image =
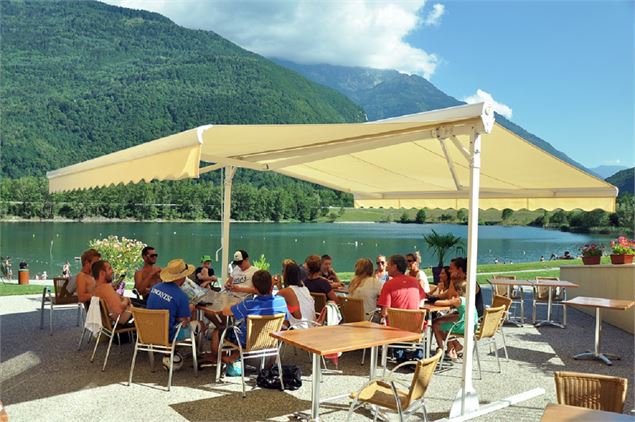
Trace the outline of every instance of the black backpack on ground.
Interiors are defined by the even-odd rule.
[[[279,366],[275,365],[273,367],[262,369],[257,378],[257,385],[262,388],[273,389],[280,389],[280,383],[278,367]],[[301,373],[301,369],[294,365],[282,365],[284,386],[285,390],[297,390],[302,386]]]

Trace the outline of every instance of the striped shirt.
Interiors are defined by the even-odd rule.
[[[247,333],[246,324],[246,318],[250,315],[272,315],[281,313],[285,314],[285,318],[288,319],[289,317],[287,306],[283,297],[268,295],[258,295],[251,299],[247,299],[231,307],[232,312],[236,321],[241,321],[239,326],[240,332],[240,341],[242,345],[246,344],[246,337]]]

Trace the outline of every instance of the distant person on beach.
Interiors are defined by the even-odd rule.
[[[101,259],[101,254],[96,250],[91,248],[84,252],[81,257],[82,269],[76,276],[76,292],[79,302],[83,302],[88,310],[89,303],[94,293],[96,282],[92,275],[92,265]]]
[[[540,262],[545,262],[545,260],[544,256],[541,256],[540,258]]]
[[[211,266],[211,256],[205,255],[201,257],[201,267],[196,268],[194,281],[202,287],[207,288],[207,287],[211,288],[218,278],[216,277],[213,269]]]
[[[557,259],[558,258],[556,254],[554,253],[552,253],[549,259],[550,261],[553,260]]]
[[[497,258],[494,259],[494,264],[499,264],[499,259]]]
[[[326,279],[331,283],[331,287],[335,288],[342,287],[343,285],[340,280],[332,266],[332,257],[326,254],[321,256],[321,266],[320,270],[321,272],[321,276]]]
[[[565,251],[563,256],[558,257],[558,259],[563,260],[571,260],[575,258],[570,254],[570,252],[569,251]]]
[[[67,278],[71,277],[70,276],[70,265],[69,261],[66,261],[62,269],[62,277]]]
[[[142,300],[146,300],[153,286],[161,282],[160,273],[162,268],[155,264],[157,263],[158,255],[155,248],[151,246],[147,246],[142,249],[142,258],[144,262],[143,267],[134,274],[135,287],[142,299]]]

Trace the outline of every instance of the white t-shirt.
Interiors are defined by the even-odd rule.
[[[419,270],[419,274],[415,277],[423,283],[421,283],[424,290],[426,294],[430,292],[430,286],[428,281],[427,276],[423,270]]]
[[[252,265],[244,271],[241,270],[239,266],[234,266],[231,273],[231,276],[233,280],[233,284],[243,288],[254,288],[252,278],[254,273],[259,269]],[[241,294],[248,295],[241,292],[236,292],[236,294]]]
[[[362,281],[359,287],[349,294],[350,297],[364,300],[364,312],[368,314],[375,311],[377,307],[377,300],[380,294],[382,288],[382,284],[375,276],[366,278]]]

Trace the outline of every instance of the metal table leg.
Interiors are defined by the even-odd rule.
[[[596,322],[595,327],[594,352],[587,352],[579,354],[574,356],[574,359],[578,360],[581,359],[593,359],[598,360],[603,362],[607,365],[612,365],[612,361],[609,359],[620,360],[620,356],[612,354],[600,352],[601,328],[601,309],[598,307],[596,307]]]
[[[312,356],[312,394],[311,417],[312,421],[319,421],[320,388],[321,368],[321,362],[320,364],[321,357],[317,354],[314,353]]]
[[[523,325],[521,322],[513,320],[511,316],[505,320],[504,323],[508,323],[516,326],[517,327],[523,327]],[[509,298],[513,297],[511,296],[512,292],[511,285],[507,285],[507,297]],[[522,286],[521,289],[521,301],[522,299],[522,294],[523,296],[522,290]],[[521,321],[524,316],[525,315],[520,315],[522,316],[518,319],[521,319]],[[522,312],[523,307],[521,305],[521,314]],[[519,318],[517,317],[512,317],[515,318]]]
[[[535,324],[536,327],[540,327],[544,325],[550,325],[555,326],[561,328],[566,328],[562,324],[555,321],[551,320],[552,306],[552,291],[553,287],[549,285],[548,291],[547,314],[547,319],[543,321],[540,321]]]

